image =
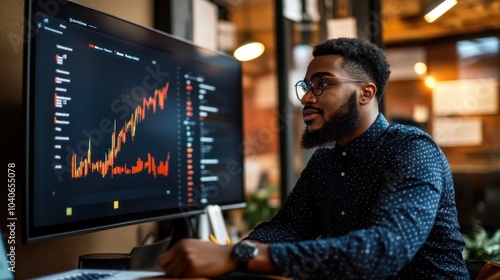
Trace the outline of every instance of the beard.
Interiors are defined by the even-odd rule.
[[[305,129],[300,144],[303,149],[309,149],[342,139],[356,128],[357,128],[360,122],[359,112],[356,106],[356,91],[353,91],[347,102],[345,103],[330,116],[322,127],[312,133],[308,131],[307,126]]]

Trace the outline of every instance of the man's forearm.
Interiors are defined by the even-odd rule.
[[[257,241],[256,243],[259,250],[257,256],[252,259],[248,262],[248,268],[250,272],[253,272],[267,274],[278,274],[279,272],[272,259],[270,253],[270,245],[262,243]]]

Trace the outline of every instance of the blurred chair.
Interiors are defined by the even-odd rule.
[[[477,278],[477,276],[486,263],[488,261],[478,260],[474,260],[472,261],[468,261],[466,262],[466,266],[468,270],[470,277],[471,280],[473,280]]]
[[[481,183],[481,180],[477,180],[479,174],[467,172],[458,172],[453,174],[453,179],[455,191],[455,196],[458,215],[458,219],[462,234],[471,234],[477,224],[479,203],[482,200],[481,187],[475,186]]]
[[[489,173],[487,177],[486,186],[484,207],[484,211],[482,217],[482,225],[485,229],[490,230],[495,230],[500,228],[500,219],[499,215],[500,211],[500,171],[495,171]]]
[[[500,263],[493,261],[470,261],[466,263],[469,272],[470,278],[472,280],[496,280],[500,279]]]

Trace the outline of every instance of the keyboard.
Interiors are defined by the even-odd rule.
[[[145,271],[123,270],[96,269],[95,269],[76,269],[44,276],[32,279],[33,280],[99,280],[103,279],[130,280],[135,280],[139,279],[156,277],[165,276],[164,272],[160,271]]]
[[[53,280],[93,280],[106,279],[113,278],[113,276],[117,274],[116,273],[112,273],[88,272],[76,272],[72,275],[67,275],[59,277],[61,278],[56,278]]]

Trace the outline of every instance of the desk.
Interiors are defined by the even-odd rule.
[[[173,278],[158,276],[160,277],[143,278],[140,280],[291,280],[291,278],[282,277],[282,276],[265,275],[250,273],[233,272],[227,275],[220,277],[211,279],[209,278]]]

